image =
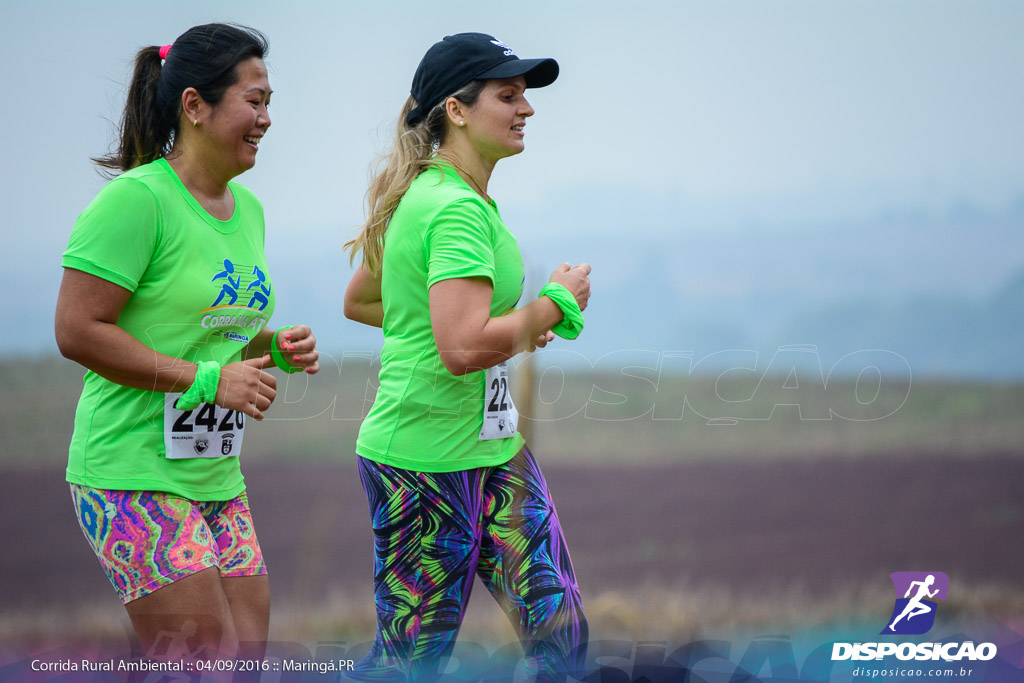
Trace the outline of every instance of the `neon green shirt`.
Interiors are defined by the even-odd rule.
[[[524,270],[518,244],[501,219],[497,207],[484,201],[452,168],[426,170],[412,182],[391,219],[386,236],[381,273],[384,342],[381,354],[380,386],[373,406],[360,429],[356,449],[358,455],[381,463],[415,471],[444,472],[499,465],[510,460],[525,442],[519,433],[504,439],[478,440],[483,420],[484,371],[454,377],[442,364],[431,329],[428,289],[442,279],[486,277],[493,285],[490,316],[501,316],[514,308],[523,291]]]
[[[269,320],[276,301],[264,254],[264,214],[259,200],[247,189],[234,183],[228,184],[236,202],[233,216],[225,222],[212,217],[190,194],[165,159],[161,159],[122,174],[107,184],[77,220],[61,265],[100,277],[132,292],[116,324],[150,348],[167,355],[192,361],[214,361],[223,365],[240,359],[243,348]],[[77,409],[67,471],[67,481],[101,489],[167,491],[195,500],[227,500],[240,494],[245,488],[237,456],[175,460],[164,457],[165,394],[118,385],[90,371],[85,374],[83,391]]]

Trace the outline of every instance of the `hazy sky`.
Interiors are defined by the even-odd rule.
[[[0,90],[3,94],[0,224],[5,253],[0,312],[5,327],[31,309],[52,308],[60,275],[59,258],[76,216],[103,185],[88,157],[108,151],[135,50],[145,45],[169,43],[189,26],[215,20],[246,23],[269,37],[273,123],[255,169],[238,178],[264,201],[268,224],[268,249],[280,289],[315,291],[321,301],[339,301],[348,271],[339,245],[361,221],[368,164],[386,146],[418,60],[427,47],[445,34],[471,30],[493,33],[525,57],[556,57],[562,72],[554,86],[527,93],[537,112],[526,127],[527,153],[499,164],[489,189],[522,242],[537,245],[554,226],[514,218],[547,214],[574,217],[555,226],[564,238],[615,243],[627,236],[655,238],[663,231],[812,227],[821,230],[892,209],[941,214],[963,204],[998,213],[1024,198],[1024,39],[1024,3],[987,1],[584,2],[448,3],[398,2],[195,2],[7,0],[0,11]]]

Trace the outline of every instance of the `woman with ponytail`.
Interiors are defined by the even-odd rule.
[[[356,448],[361,479],[368,498],[375,539],[375,583],[377,635],[370,653],[355,668],[366,679],[391,676],[417,681],[438,676],[440,662],[451,653],[476,574],[512,620],[537,680],[562,680],[570,673],[581,675],[588,632],[576,580],[558,517],[542,472],[517,429],[518,414],[509,396],[507,361],[520,352],[543,347],[557,334],[571,340],[579,334],[590,293],[589,264],[558,266],[536,300],[516,309],[522,293],[524,270],[518,247],[487,191],[490,174],[498,160],[524,151],[524,123],[535,112],[525,97],[526,88],[547,86],[557,78],[558,66],[552,59],[520,60],[511,49],[490,35],[467,33],[447,37],[430,48],[417,68],[410,96],[400,116],[394,147],[367,191],[370,214],[359,235],[345,246],[363,259],[344,296],[347,317],[383,328],[380,385],[373,407],[361,426]]]
[[[54,326],[61,353],[87,368],[66,473],[83,532],[121,598],[143,649],[153,657],[262,655],[269,618],[269,583],[252,521],[238,459],[248,418],[261,420],[275,397],[276,381],[266,368],[315,373],[319,368],[315,340],[308,326],[270,328],[276,293],[265,261],[263,209],[255,195],[232,179],[255,165],[258,146],[270,126],[266,39],[253,29],[212,23],[189,29],[172,44],[138,51],[115,152],[95,161],[116,175],[77,219],[62,261],[64,270]],[[188,644],[168,650],[168,641]]]

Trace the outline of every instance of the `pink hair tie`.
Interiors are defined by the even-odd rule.
[[[159,52],[159,57],[164,61],[167,57],[168,53],[173,45],[169,44],[160,47]]]

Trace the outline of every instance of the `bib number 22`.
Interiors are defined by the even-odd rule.
[[[485,376],[483,422],[479,436],[479,440],[488,440],[508,438],[516,433],[519,419],[519,415],[509,392],[509,377],[507,363],[502,363],[487,370]]]

